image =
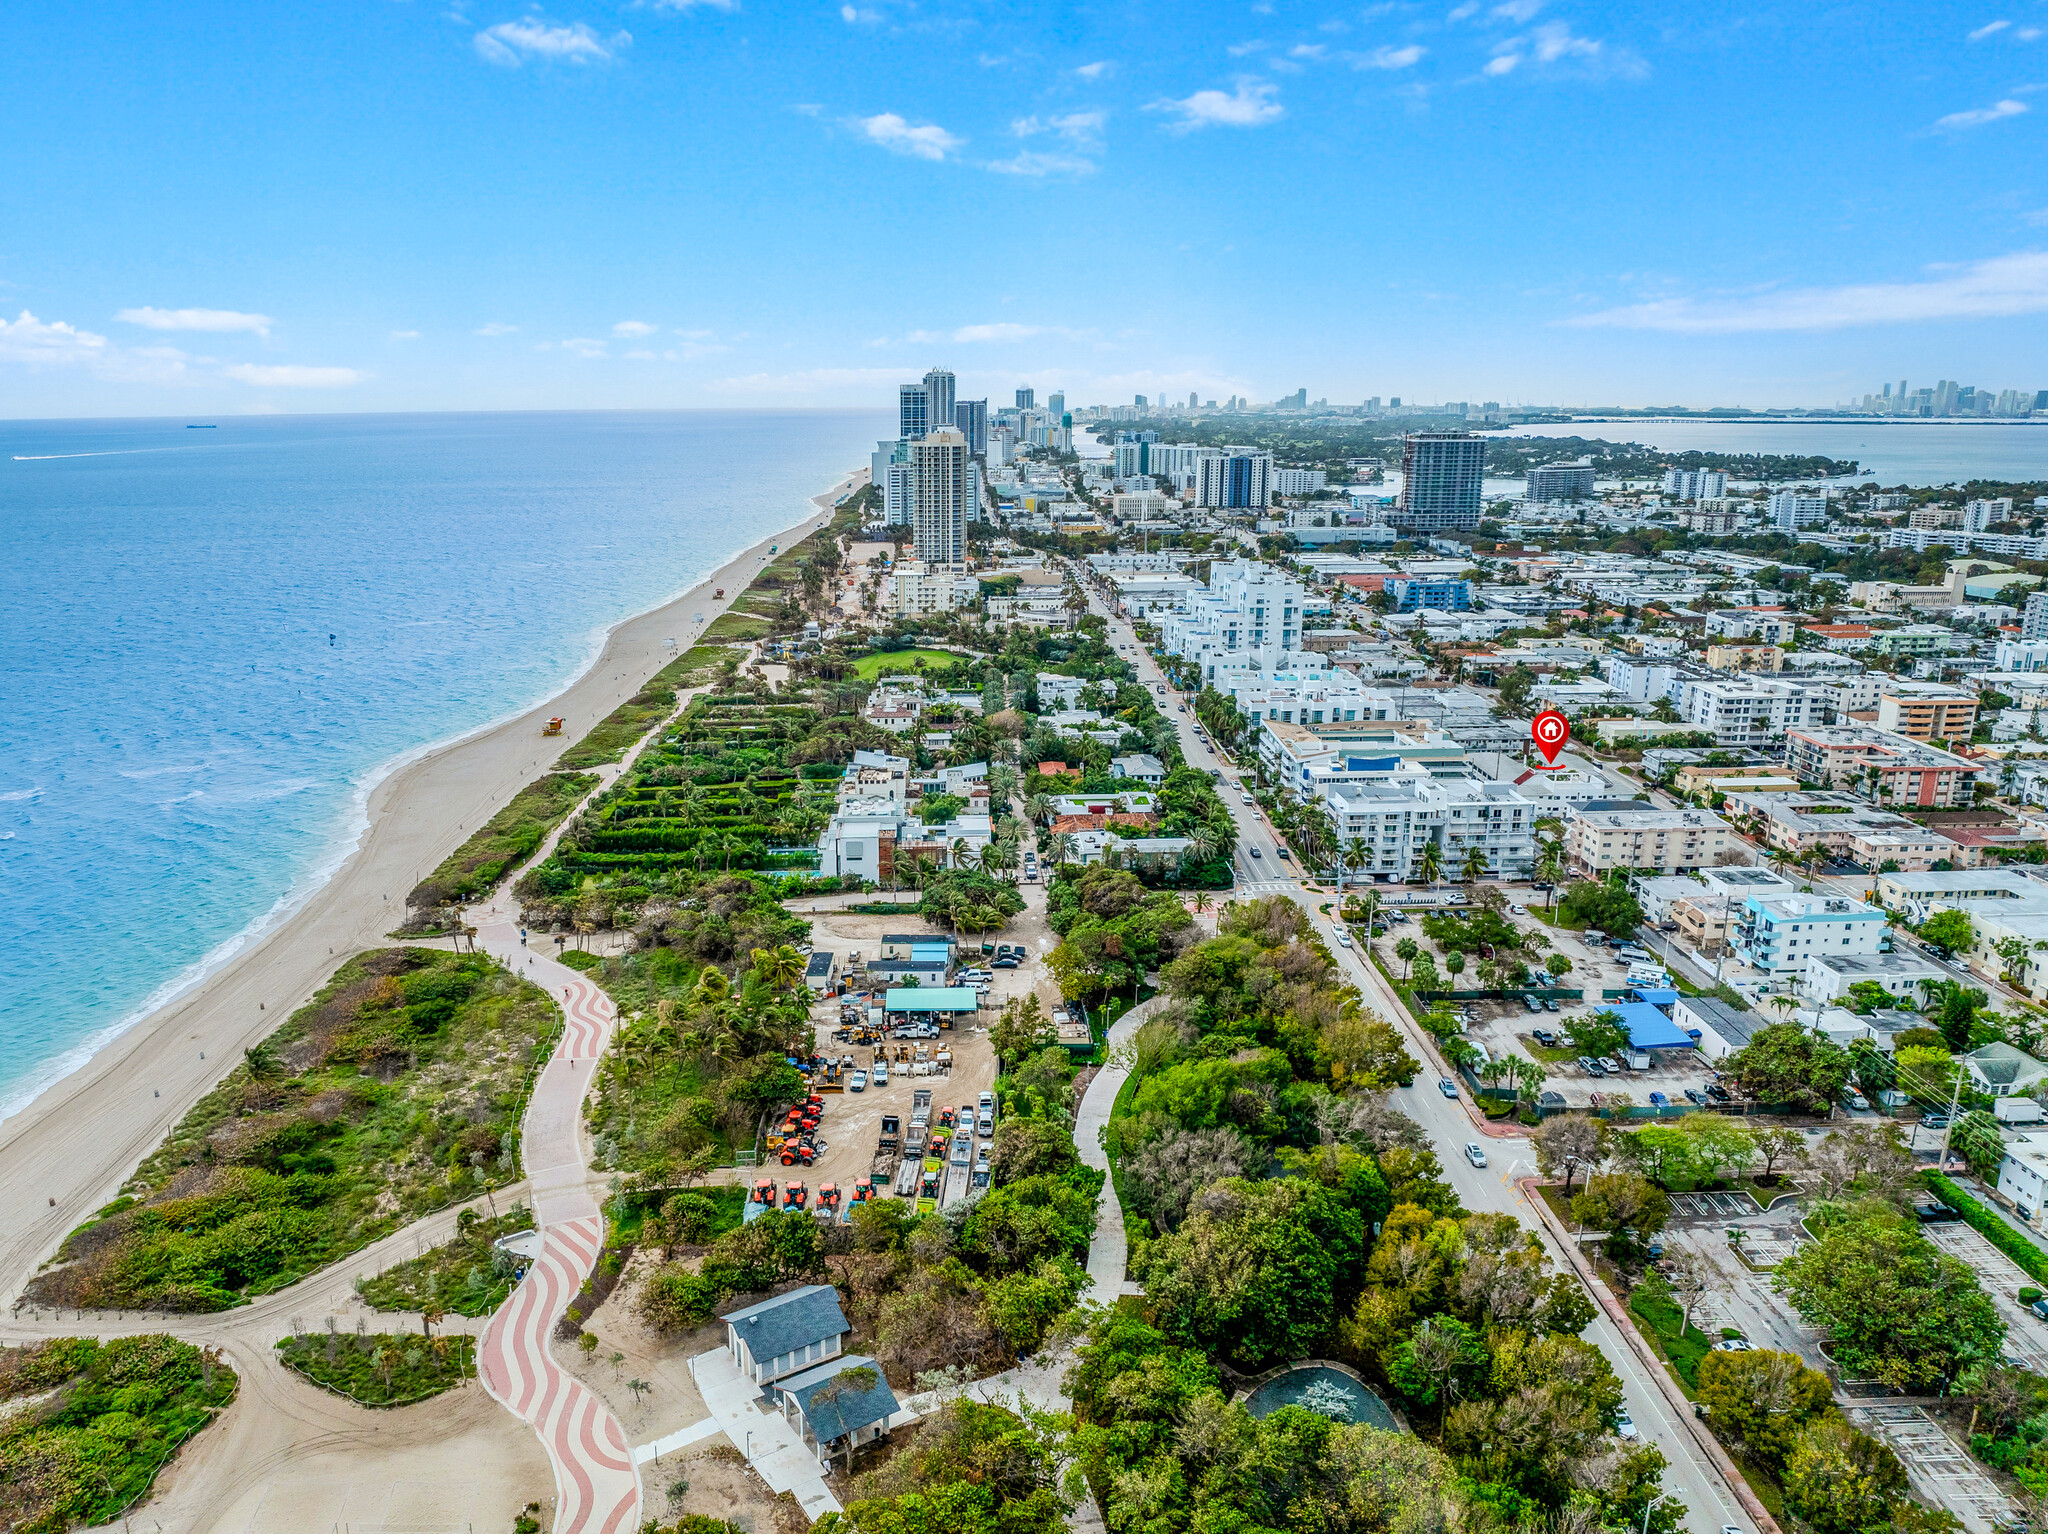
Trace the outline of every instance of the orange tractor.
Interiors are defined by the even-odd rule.
[[[763,1205],[771,1209],[777,1206],[777,1190],[775,1178],[763,1176],[755,1181],[749,1202]]]
[[[807,1185],[800,1181],[791,1180],[787,1185],[784,1194],[784,1209],[801,1209],[805,1207],[808,1195]]]

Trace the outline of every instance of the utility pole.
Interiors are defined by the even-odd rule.
[[[1961,1069],[1956,1068],[1951,1100],[1946,1118],[1941,1149],[1937,1162],[1937,1170],[1946,1175],[1946,1162],[1953,1134],[1956,1110],[1959,1103],[1961,1079]]]

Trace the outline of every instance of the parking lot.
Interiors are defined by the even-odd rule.
[[[1760,1205],[1746,1193],[1726,1192],[1687,1192],[1670,1194],[1670,1202],[1673,1213],[1683,1218],[1737,1220],[1759,1213]]]
[[[1985,1292],[1991,1297],[2008,1329],[2004,1352],[2034,1373],[2048,1374],[2048,1324],[2020,1304],[2016,1297],[2019,1288],[2034,1286],[2034,1281],[1981,1234],[1958,1220],[1921,1225],[1922,1233],[1939,1248],[1967,1264],[1976,1274]]]
[[[1953,1513],[1974,1534],[1993,1534],[2012,1519],[2016,1511],[1994,1482],[1928,1414],[1917,1406],[1872,1404],[1845,1408],[1850,1423],[1884,1442],[1900,1458],[1914,1492]]]

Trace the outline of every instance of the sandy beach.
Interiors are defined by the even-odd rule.
[[[404,894],[518,791],[693,642],[703,612],[706,628],[746,589],[771,545],[787,546],[823,523],[832,504],[865,481],[860,469],[812,499],[816,511],[745,550],[683,595],[613,626],[598,660],[556,695],[522,714],[425,751],[384,778],[369,795],[367,827],[347,860],[299,909],[205,979],[137,1023],[0,1127],[0,1289],[10,1304],[67,1232],[116,1195],[121,1182],[195,1101],[241,1060],[241,1053],[308,999],[346,955],[381,943],[404,918]],[[559,713],[570,725],[559,740],[541,737],[542,722]]]

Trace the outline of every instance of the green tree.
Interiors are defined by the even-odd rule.
[[[1936,948],[1945,957],[1960,952],[1968,952],[1975,944],[1975,930],[1971,917],[1965,912],[1954,910],[1942,910],[1936,912],[1920,925],[1919,934],[1923,941]]]
[[[1826,1375],[1805,1365],[1795,1354],[1760,1349],[1742,1352],[1710,1352],[1699,1362],[1698,1398],[1710,1407],[1717,1429],[1735,1439],[1775,1472],[1781,1469],[1802,1426],[1828,1413],[1832,1405],[1832,1385]]]
[[[1909,1391],[1946,1389],[1969,1365],[1997,1359],[2006,1327],[1967,1265],[1932,1246],[1914,1227],[1889,1208],[1865,1203],[1837,1213],[1822,1226],[1819,1240],[1803,1246],[1774,1271],[1773,1284],[1809,1322],[1828,1334],[1831,1356],[1853,1377],[1868,1378]]]
[[[1610,1249],[1620,1251],[1631,1245],[1643,1244],[1665,1225],[1669,1217],[1669,1202],[1663,1190],[1631,1171],[1589,1175],[1584,1191],[1572,1200],[1572,1217],[1586,1227],[1608,1231]]]
[[[1359,1216],[1328,1191],[1296,1178],[1257,1182],[1228,1179],[1213,1185],[1179,1230],[1151,1245],[1142,1259],[1142,1282],[1166,1336],[1214,1350],[1238,1368],[1253,1371],[1306,1354],[1329,1329],[1343,1279],[1363,1260],[1365,1239]]]
[[[1597,1058],[1616,1054],[1629,1047],[1630,1038],[1618,1014],[1609,1009],[1569,1018],[1565,1024],[1566,1038],[1573,1048],[1581,1054]]]
[[[1395,943],[1394,948],[1395,955],[1404,963],[1404,979],[1412,972],[1413,962],[1421,950],[1414,938],[1404,936]]]
[[[1744,1093],[1767,1105],[1795,1108],[1810,1112],[1826,1111],[1839,1100],[1849,1075],[1850,1061],[1847,1049],[1789,1022],[1768,1025],[1753,1032],[1749,1044],[1727,1056],[1722,1071],[1736,1079]]]
[[[1784,1487],[1787,1507],[1819,1534],[1861,1534],[1889,1528],[1908,1490],[1904,1469],[1890,1449],[1837,1417],[1811,1423],[1800,1435],[1785,1462]]]

